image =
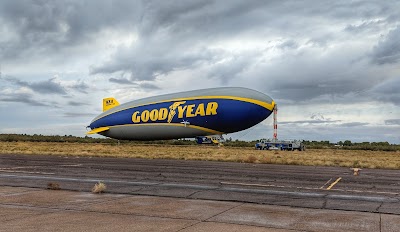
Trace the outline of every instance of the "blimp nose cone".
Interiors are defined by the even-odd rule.
[[[270,111],[274,111],[273,110],[275,106],[275,103],[271,97],[263,93],[259,92],[255,90],[247,89],[243,88],[243,89],[238,90],[238,94],[242,95],[240,96],[245,96],[246,98],[251,99],[255,102],[253,103],[260,105],[264,107]]]

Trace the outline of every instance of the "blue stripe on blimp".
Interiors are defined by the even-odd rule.
[[[179,123],[186,122],[190,125],[206,128],[226,133],[230,133],[246,129],[262,121],[270,115],[272,111],[266,108],[256,104],[237,100],[227,99],[195,99],[197,100],[175,101],[158,103],[130,108],[113,113],[92,122],[90,126],[93,130],[95,128],[111,126],[170,123]]]

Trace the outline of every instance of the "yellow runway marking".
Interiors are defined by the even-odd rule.
[[[225,182],[220,182],[221,185],[232,185],[245,186],[262,187],[266,188],[270,187],[281,188],[297,189],[314,190],[320,190],[323,188],[301,187],[292,186],[276,185],[265,184],[245,183]],[[385,194],[398,196],[400,193],[394,192],[384,192],[368,191],[358,190],[340,189],[329,189],[330,191],[345,192],[367,193],[378,194]],[[341,180],[341,178],[339,178],[334,183],[329,186],[331,188]],[[323,187],[328,184],[331,180],[330,179]]]
[[[327,190],[329,190],[335,185],[343,178],[340,177],[328,187]]]
[[[319,188],[322,189],[328,184],[331,182],[332,178],[331,178],[321,187]]]

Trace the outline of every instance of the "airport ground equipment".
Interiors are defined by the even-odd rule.
[[[278,112],[277,104],[275,104],[273,111],[273,137],[272,141],[264,139],[260,140],[260,142],[255,145],[255,148],[261,150],[288,150],[292,151],[295,150],[304,151],[305,147],[303,143],[299,140],[278,140],[277,135],[277,127],[278,129],[277,122],[277,110]]]
[[[305,147],[301,140],[280,140],[272,141],[264,139],[263,139],[255,145],[255,148],[259,150],[286,150],[291,151],[295,150],[304,151],[305,149]]]
[[[221,136],[216,135],[214,136],[199,136],[195,137],[197,144],[212,145],[218,145],[218,146],[222,145],[225,141],[225,139]]]

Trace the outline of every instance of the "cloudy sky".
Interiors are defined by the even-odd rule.
[[[279,137],[287,139],[328,140],[333,142],[349,139],[353,141],[386,141],[400,144],[400,1],[246,1],[238,0],[224,1],[203,0],[161,1],[86,1],[80,0],[58,1],[29,1],[1,0],[0,5],[0,133],[54,134],[83,136],[91,119],[102,111],[101,100],[105,97],[114,96],[122,103],[132,100],[161,94],[212,87],[239,86],[258,90],[272,97],[278,104]],[[253,128],[226,136],[235,139],[249,140],[272,136],[272,117]]]

